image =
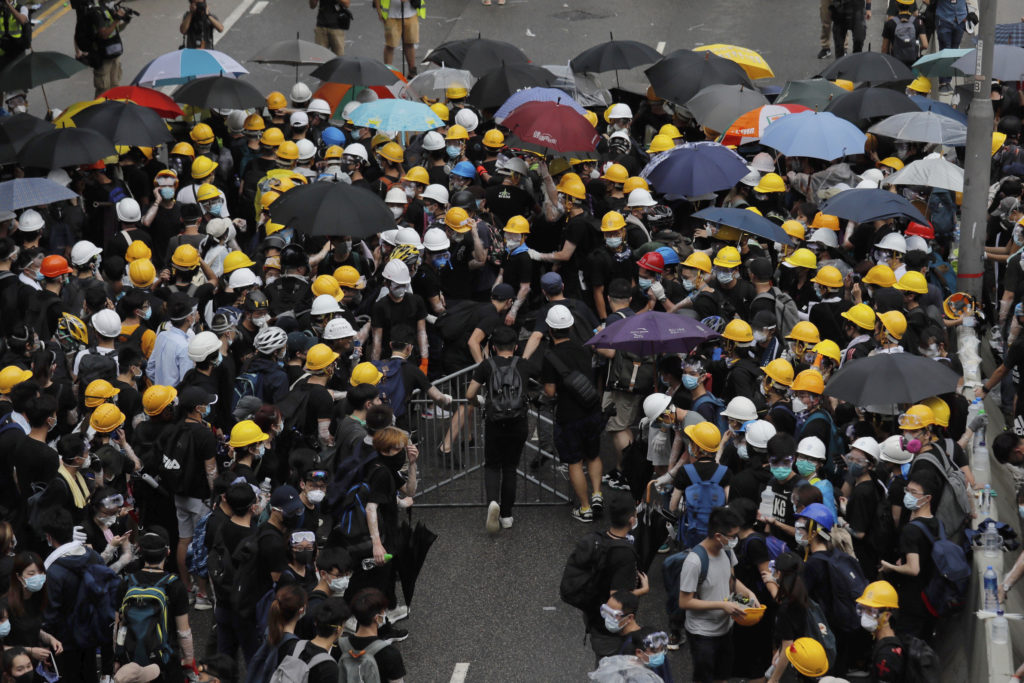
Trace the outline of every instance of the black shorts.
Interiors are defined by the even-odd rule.
[[[560,462],[569,465],[592,460],[599,456],[602,421],[603,416],[599,412],[575,421],[554,424],[554,441]]]

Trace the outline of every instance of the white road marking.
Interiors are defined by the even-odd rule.
[[[213,41],[215,45],[231,28],[249,9],[256,0],[243,0],[228,16],[223,22],[224,32],[214,32]]]
[[[465,683],[469,668],[469,663],[457,663],[455,666],[451,677],[449,683]]]
[[[259,14],[268,6],[269,2],[268,0],[259,0],[259,2],[256,2],[251,11],[250,14],[256,15]]]
[[[658,53],[663,54],[666,46],[666,42],[664,41],[659,41],[656,46],[656,48],[655,48]]]

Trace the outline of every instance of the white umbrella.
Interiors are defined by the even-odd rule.
[[[884,179],[882,184],[891,185],[904,185],[925,186],[957,192],[962,192],[964,184],[964,170],[956,165],[945,160],[936,152],[924,158],[913,162],[907,165],[901,170]]]
[[[962,146],[966,144],[967,126],[949,117],[929,111],[897,113],[886,118],[871,127],[867,132],[904,141],[943,144],[951,146]]]
[[[438,68],[424,71],[407,82],[402,89],[404,95],[411,99],[419,99],[424,97],[434,99],[445,100],[445,91],[449,86],[458,85],[468,90],[475,84],[477,79],[468,70],[456,69],[442,66]]]

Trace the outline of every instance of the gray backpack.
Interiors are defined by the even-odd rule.
[[[300,656],[309,641],[302,640],[297,642],[291,654],[286,656],[281,662],[271,677],[269,683],[308,683],[309,675],[312,668],[324,662],[332,662],[333,658],[328,653],[321,653],[314,656],[307,662],[301,660]]]
[[[379,639],[372,642],[365,650],[355,651],[349,638],[345,637],[338,642],[342,650],[342,655],[339,665],[338,683],[381,683],[380,673],[375,658],[376,654],[389,645],[389,641]]]

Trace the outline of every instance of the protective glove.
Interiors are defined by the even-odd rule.
[[[87,542],[87,536],[82,526],[74,526],[73,533],[72,537],[74,542],[82,543],[83,544]]]
[[[427,374],[429,365],[429,360],[426,358],[421,358],[419,365],[419,369],[425,374]]]
[[[477,393],[476,398],[477,403],[481,407],[485,407],[486,402],[483,393]]]
[[[666,473],[660,476],[655,480],[656,486],[661,487],[665,487],[673,482],[673,477],[670,473]]]
[[[663,301],[666,297],[663,285],[659,282],[655,282],[649,287],[649,292],[654,296],[657,301]]]
[[[987,423],[987,416],[983,415],[978,415],[972,419],[968,426],[968,428],[974,433],[978,433],[984,428]]]
[[[431,314],[427,314],[425,319],[428,324],[436,324],[438,317],[435,315]]]
[[[543,261],[543,254],[531,248],[527,252],[530,259],[536,261]]]

